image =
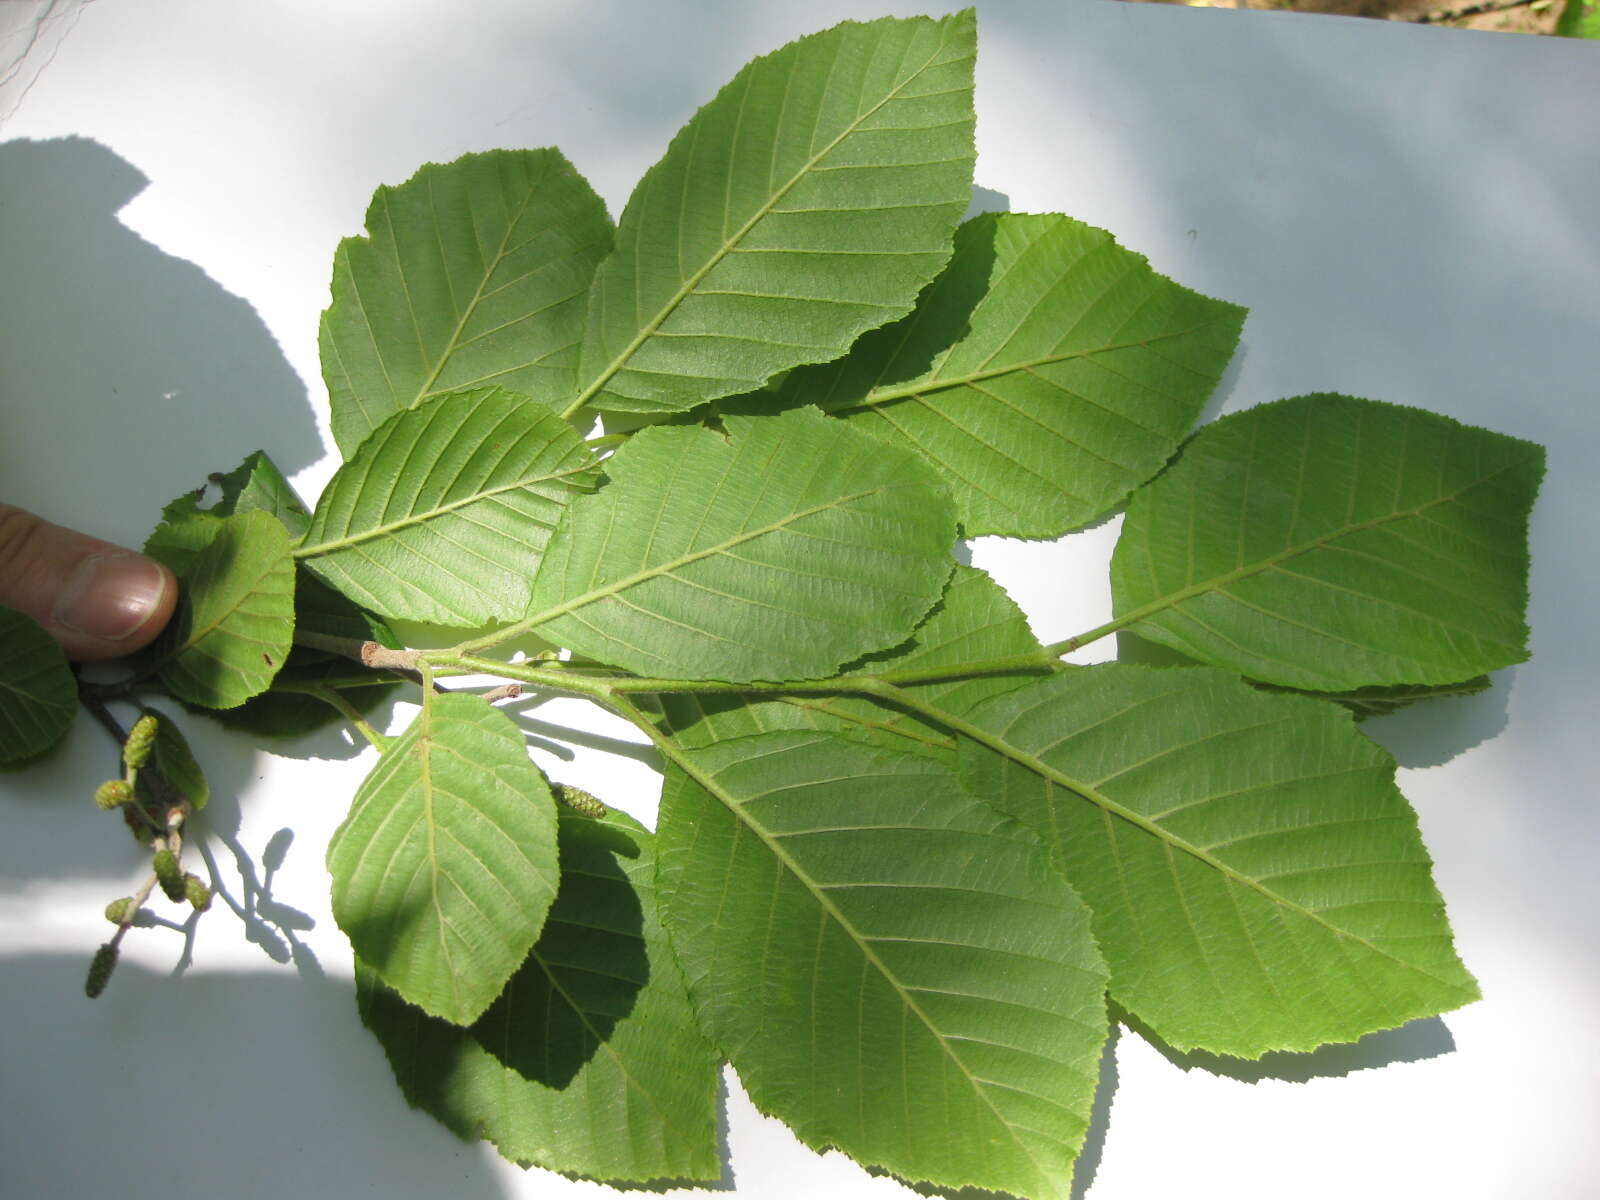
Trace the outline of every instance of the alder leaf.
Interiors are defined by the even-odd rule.
[[[704,1029],[734,1065],[757,1107],[780,1118],[809,1146],[837,1146],[859,1161],[944,1187],[978,1186],[1028,1196],[1065,1196],[1088,1122],[1107,1025],[1104,1004],[1105,968],[1089,931],[1087,911],[1032,834],[975,800],[936,762],[821,733],[774,732],[674,753],[659,812],[662,912]]]
[[[599,269],[591,291],[575,405],[640,412],[686,410],[712,398],[749,391],[796,364],[829,360],[844,352],[861,333],[903,315],[950,255],[950,237],[968,203],[974,158],[972,94],[976,22],[971,9],[946,18],[849,22],[798,40],[749,64],[675,136],[668,150],[638,184],[618,225],[615,250]]]
[[[1040,831],[1094,914],[1094,930],[1111,969],[1111,996],[1172,1046],[1254,1058],[1273,1050],[1308,1050],[1453,1009],[1478,998],[1476,984],[1458,960],[1414,814],[1394,783],[1395,760],[1357,731],[1349,714],[1324,701],[1261,691],[1213,668],[1150,668],[1108,664],[1070,671],[981,704],[969,717],[982,741],[962,741],[962,775],[974,793]]]
[[[950,572],[955,523],[945,489],[914,456],[832,422],[814,410],[798,410],[773,418],[727,416],[724,433],[698,426],[658,426],[639,432],[605,463],[609,484],[570,505],[534,577],[528,622],[540,635],[573,651],[645,675],[742,681],[821,678],[852,658],[902,642],[936,601]]]
[[[594,485],[596,461],[572,429],[555,415],[502,388],[438,395],[383,422],[336,473],[323,493],[297,557],[328,584],[357,603],[390,617],[440,625],[473,626],[522,616],[528,605],[529,581],[567,501]]]
[[[345,719],[345,714],[306,689],[336,684],[348,705],[362,715],[369,712],[396,688],[385,675],[361,668],[345,657],[295,644],[269,688],[235,708],[222,710],[191,707],[227,728],[277,740],[295,739]],[[379,617],[360,608],[301,568],[295,575],[295,630],[360,641],[374,641],[393,650],[401,647],[392,629]]]
[[[162,508],[162,519],[143,544],[143,552],[168,566],[179,579],[183,578],[201,552],[217,536],[224,514],[200,507],[200,493],[190,491],[177,497]]]
[[[70,727],[77,710],[77,684],[66,656],[56,641],[30,616],[8,607],[0,606],[0,763],[16,763],[40,755],[58,743]]]
[[[430,1014],[462,1026],[477,1020],[523,961],[539,933],[557,888],[554,802],[543,776],[528,758],[521,730],[505,715],[471,694],[431,696],[413,725],[384,753],[357,793],[349,814],[330,841],[327,860],[333,880],[333,913],[358,955],[406,1000]]]
[[[498,998],[470,1028],[455,1026],[408,1005],[360,961],[357,965],[357,996],[363,1022],[380,1039],[405,1097],[464,1138],[487,1138],[507,1159],[611,1181],[712,1180],[720,1174],[716,1121],[719,1058],[700,1032],[656,912],[654,839],[630,818],[614,812],[598,819],[563,810],[559,816],[561,885],[539,940]]]
[[[984,214],[966,222],[956,233],[954,256],[906,319],[865,335],[841,361],[791,372],[780,391],[787,403],[811,403],[893,443],[913,448],[950,481],[965,534],[1050,538],[1101,517],[1165,465],[1200,412],[1236,347],[1246,310],[1190,291],[1155,273],[1143,257],[1116,244],[1110,234],[1058,214]]]
[[[305,534],[311,514],[271,459],[258,450],[228,474],[211,477],[221,493],[213,507],[199,507],[205,489],[181,494],[163,509],[163,520],[145,543],[144,551],[170,566],[182,581],[199,555],[215,539],[227,515],[257,510],[275,517],[293,537]],[[179,700],[188,711],[200,713],[230,729],[276,739],[299,738],[344,717],[342,713],[304,690],[306,686],[361,675],[348,660],[293,644],[269,687],[232,708],[214,708]],[[299,568],[294,573],[294,630],[363,641],[371,639],[391,648],[400,647],[391,630],[378,616],[363,610]],[[345,697],[357,711],[366,712],[393,689],[380,676],[372,675],[366,685],[347,690]],[[159,659],[162,642],[149,651],[152,661]]]
[[[911,714],[864,698],[844,695],[790,695],[781,699],[672,692],[661,697],[672,737],[690,747],[776,729],[807,729],[851,733],[871,738],[881,733],[883,745],[954,759],[954,742],[946,729],[933,726]],[[882,675],[895,679],[1004,658],[1047,660],[1016,603],[982,570],[958,564],[939,602],[907,643],[844,668],[841,676]],[[959,716],[984,699],[1025,685],[1037,676],[1018,669],[1015,673],[935,679],[902,685],[919,697]]]
[[[1384,685],[1333,692],[1292,688],[1251,680],[1246,680],[1263,690],[1309,696],[1337,703],[1351,712],[1358,722],[1387,715],[1427,700],[1474,696],[1488,690],[1492,684],[1491,677],[1485,675],[1449,684],[1408,684]],[[1128,631],[1121,631],[1117,638],[1117,661],[1126,664],[1162,667],[1205,665],[1166,646],[1147,641]]]
[[[181,494],[163,508],[162,520],[144,544],[144,553],[160,560],[182,579],[197,556],[216,535],[222,519],[240,512],[263,511],[279,519],[292,539],[303,535],[309,522],[309,511],[269,456],[258,449],[227,474],[213,474],[206,486]],[[221,495],[211,507],[200,507],[210,485],[214,484]]]
[[[566,400],[576,385],[575,370],[589,284],[599,260],[610,250],[612,229],[601,200],[558,150],[540,149],[469,154],[446,165],[429,164],[399,187],[379,187],[366,214],[367,238],[346,238],[336,253],[330,307],[323,315],[319,334],[323,371],[329,390],[334,438],[346,458],[387,418],[442,393],[495,384],[530,396],[545,406]]]
[[[1396,685],[1357,689],[1349,692],[1328,694],[1326,698],[1333,700],[1350,710],[1358,721],[1374,717],[1388,715],[1425,700],[1478,695],[1490,689],[1491,679],[1487,676],[1479,676],[1452,684],[1430,685]]]
[[[258,450],[245,458],[240,465],[216,480],[222,494],[216,506],[209,511],[218,516],[256,510],[268,512],[282,523],[291,537],[297,539],[304,534],[310,519],[310,512],[266,452]]]
[[[1420,410],[1336,395],[1313,395],[1275,402],[1223,418],[1197,434],[1173,467],[1131,501],[1111,567],[1117,620],[1144,638],[1261,681],[1317,691],[1341,692],[1378,685],[1457,683],[1526,659],[1527,522],[1545,464],[1542,447]]]
[[[152,744],[150,761],[171,786],[187,801],[195,812],[205,808],[209,800],[209,784],[185,737],[174,721],[165,714],[144,710],[157,718],[156,733]]]
[[[294,624],[294,566],[284,525],[264,511],[236,513],[217,522],[208,542],[190,561],[180,576],[184,603],[174,623],[176,630],[160,667],[159,675],[173,695],[192,704],[221,709],[234,707],[267,688],[289,654]]]

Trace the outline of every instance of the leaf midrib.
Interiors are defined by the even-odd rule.
[[[752,214],[750,218],[712,253],[704,264],[684,281],[677,290],[626,346],[603,367],[601,372],[561,413],[562,419],[569,419],[600,392],[696,288],[701,281],[746,237],[756,224],[767,217],[778,203],[812,171],[815,166],[849,136],[931,67],[947,49],[950,31],[942,29],[939,43],[921,64],[869,109],[861,113],[832,140],[810,158]]]
[[[550,987],[576,1016],[583,1027],[594,1039],[598,1049],[604,1051],[626,1083],[638,1093],[666,1126],[682,1130],[684,1127],[671,1107],[663,1105],[653,1091],[642,1082],[612,1043],[611,1035],[603,1032],[592,1022],[590,1012],[583,1008],[569,990],[557,978],[558,967],[540,954],[537,942],[529,955],[538,965]],[[514,974],[506,988],[507,1016],[503,1045],[509,1045],[510,1029],[511,993],[517,979]],[[504,1059],[501,1066],[507,1073],[515,1073],[513,1069],[504,1065]]]
[[[272,561],[253,575],[249,585],[230,603],[225,606],[203,626],[192,627],[188,637],[169,655],[169,660],[186,653],[217,631],[227,619],[243,609],[246,601],[258,594],[259,587],[273,572],[278,564],[280,556],[274,555]],[[214,578],[222,574],[220,569],[208,573]]]
[[[1115,617],[1116,627],[1128,627],[1192,598],[1225,589],[1229,585],[1276,567],[1298,556],[1326,547],[1343,538],[1399,521],[1413,519],[1460,498],[1465,493],[1488,484],[1499,476],[1521,468],[1524,464],[1511,462],[1467,484],[1419,505],[1353,524],[1344,525],[1323,535],[1284,549],[1254,563],[1242,565],[1231,571],[1202,580],[1155,599]],[[1192,554],[1194,540],[1190,537],[1189,547]],[[1147,542],[1140,549],[1149,554]]]
[[[1192,328],[1160,334],[1127,342],[1113,343],[1060,354],[1051,354],[944,378],[935,376],[896,387],[871,389],[867,395],[848,405],[828,410],[835,414],[849,414],[904,399],[920,398],[930,393],[971,385],[1020,372],[1030,372],[1042,367],[1128,349],[1147,349],[1155,343],[1194,335],[1215,322],[1206,322]]]
[[[1231,882],[1256,892],[1270,902],[1327,929],[1335,938],[1358,943],[1379,958],[1456,991],[1461,985],[1399,958],[1350,930],[1342,929],[1314,911],[1282,895],[1142,815],[1122,805],[1091,784],[1075,778],[999,735],[923,701],[906,701],[902,693],[897,697],[914,710],[918,709],[1034,773],[1146,833],[1163,846],[1189,855]],[[899,693],[899,689],[889,686],[886,693]]]
[[[340,550],[433,520],[462,508],[510,491],[515,491],[542,483],[557,481],[588,471],[596,464],[586,462],[565,470],[531,478],[519,479],[479,491],[455,501],[407,516],[362,532],[294,549],[294,558],[310,558]]]
[[[434,714],[430,688],[425,693],[425,700],[419,718],[420,731],[416,745],[419,751],[419,782],[423,798],[423,821],[426,831],[426,859],[429,876],[430,897],[438,926],[438,943],[449,982],[453,1020],[462,1014],[460,986],[450,946],[450,923],[444,911],[439,888],[441,873],[437,852],[437,828],[434,810],[434,791],[432,764]]]
[[[653,737],[666,756],[716,799],[762,843],[780,864],[803,886],[818,905],[850,939],[865,959],[891,987],[909,1012],[915,1015],[977,1097],[989,1110],[1043,1181],[1051,1179],[1051,1170],[1040,1162],[1018,1131],[1028,1127],[1009,1121],[998,1109],[985,1088],[986,1081],[967,1068],[933,1020],[872,947],[869,939],[859,932],[830,899],[824,885],[813,879],[768,831],[751,817],[746,807],[721,787],[715,776],[697,767],[665,737]]]
[[[644,569],[599,588],[595,588],[529,617],[518,624],[517,629],[531,630],[576,610],[612,596],[616,596],[641,583],[673,573],[683,567],[726,552],[745,543],[781,530],[802,519],[870,497],[915,486],[914,481],[907,483],[891,483],[833,498],[826,502],[787,514],[781,519],[750,530],[746,530],[711,546]]]
[[[446,344],[434,364],[430,372],[406,407],[411,410],[429,396],[445,366],[458,347],[460,337],[484,296],[484,289],[507,255],[507,248],[514,232],[525,215],[539,188],[530,185],[522,201],[507,221],[504,233],[491,259],[484,267],[472,297],[463,308]],[[429,185],[429,203],[433,205],[433,184],[430,176]],[[438,237],[438,225],[436,221],[433,226],[436,238]]]

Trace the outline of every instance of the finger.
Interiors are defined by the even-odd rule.
[[[169,621],[176,603],[177,583],[170,570],[148,557],[50,523],[22,509],[0,503],[0,603],[23,612],[37,620],[62,646],[69,658],[84,661],[127,655],[149,643]]]

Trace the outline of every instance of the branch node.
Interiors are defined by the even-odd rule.
[[[418,663],[418,652],[414,650],[392,650],[374,641],[365,641],[360,648],[360,661],[368,667],[416,671]]]

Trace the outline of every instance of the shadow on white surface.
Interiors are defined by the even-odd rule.
[[[6,227],[0,253],[0,360],[6,372],[0,470],[7,500],[25,507],[48,507],[47,518],[125,543],[140,544],[169,500],[262,447],[290,476],[324,454],[305,388],[252,306],[218,286],[201,268],[153,247],[119,221],[117,213],[147,185],[142,173],[104,146],[85,138],[0,143],[0,210]],[[62,481],[83,480],[81,488],[62,488]]]
[[[1512,666],[1492,675],[1490,688],[1473,696],[1439,697],[1415,703],[1395,713],[1363,722],[1362,732],[1393,754],[1402,768],[1423,768],[1441,765],[1500,734],[1508,725],[1508,704],[1519,669]]]
[[[7,996],[7,1034],[0,1042],[0,1071],[16,1097],[0,1127],[0,1191],[10,1196],[167,1195],[220,1195],[235,1200],[381,1195],[493,1200],[507,1195],[484,1147],[463,1144],[429,1118],[407,1109],[377,1043],[359,1027],[351,982],[314,975],[193,973],[178,981],[122,962],[100,1002],[84,1000],[82,989],[87,956],[28,955],[0,960],[0,994]],[[151,1109],[167,1114],[152,1122]]]
[[[1455,1039],[1441,1018],[1434,1017],[1415,1020],[1395,1029],[1373,1032],[1352,1043],[1326,1045],[1308,1053],[1272,1051],[1255,1061],[1200,1051],[1183,1052],[1172,1048],[1126,1012],[1114,1007],[1115,1019],[1141,1037],[1170,1062],[1185,1072],[1197,1069],[1247,1083],[1257,1083],[1267,1080],[1302,1083],[1321,1078],[1334,1078],[1398,1063],[1416,1062],[1455,1052]]]

